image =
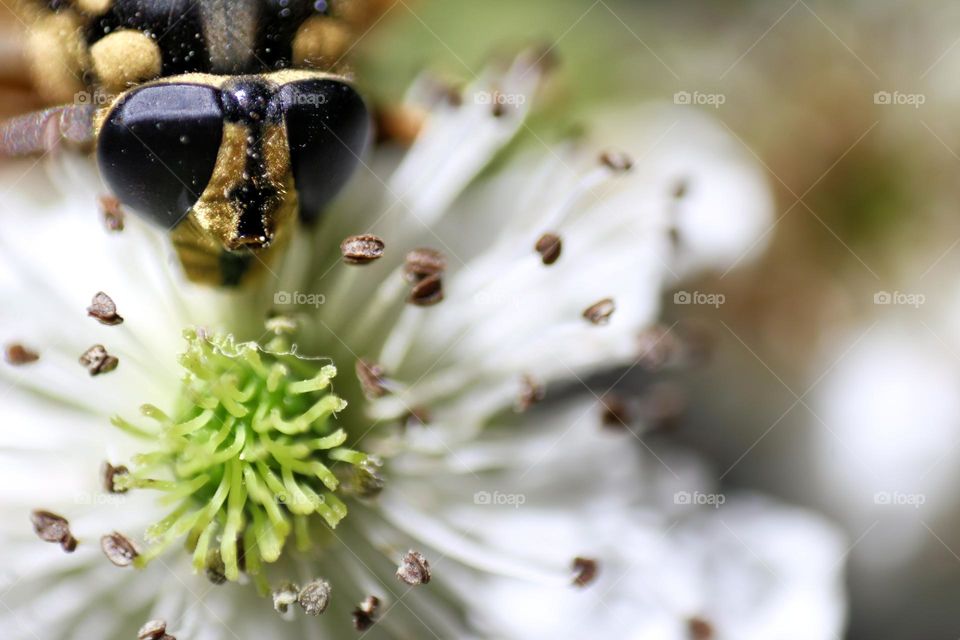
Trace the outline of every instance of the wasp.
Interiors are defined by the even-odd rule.
[[[9,120],[0,126],[0,157],[43,153],[64,144],[92,147],[104,183],[121,204],[170,232],[175,251],[189,281],[227,286],[240,285],[270,261],[300,224],[315,222],[355,170],[371,137],[371,119],[365,100],[349,80],[340,61],[351,42],[351,27],[358,25],[358,4],[375,0],[113,0],[35,0],[20,7],[31,23],[26,49],[33,77],[43,94],[65,104]]]

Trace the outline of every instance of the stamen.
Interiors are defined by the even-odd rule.
[[[543,400],[546,391],[544,386],[528,374],[523,376],[521,380],[522,388],[516,403],[515,408],[516,412],[521,413],[525,412],[533,406]]]
[[[105,195],[100,197],[99,201],[104,224],[105,228],[111,232],[120,232],[124,230],[125,222],[125,215],[120,202],[116,197]]]
[[[358,631],[364,632],[370,629],[376,621],[376,616],[380,603],[377,597],[370,595],[365,598],[354,610],[352,614],[354,628]]]
[[[274,609],[281,614],[286,614],[290,606],[297,603],[300,591],[300,587],[288,581],[283,583],[280,587],[273,592],[272,596]]]
[[[63,517],[48,511],[36,510],[31,513],[31,519],[35,532],[43,541],[59,543],[65,552],[71,553],[75,550],[78,543],[71,533],[68,521]]]
[[[88,315],[97,320],[102,324],[112,326],[121,324],[124,320],[117,312],[116,306],[111,297],[101,291],[94,295],[91,304],[87,309]]]
[[[368,399],[375,399],[384,396],[388,391],[385,381],[385,371],[380,365],[361,358],[356,363],[355,368],[356,374],[365,395]]]
[[[405,260],[404,270],[405,276],[410,282],[417,283],[428,277],[441,274],[445,272],[448,265],[446,257],[442,252],[428,248],[419,248],[408,253]]]
[[[80,357],[79,361],[83,366],[87,368],[91,376],[96,376],[110,372],[116,369],[119,363],[117,358],[109,354],[103,345],[98,344],[93,346],[89,349]]]
[[[604,325],[608,323],[616,308],[613,298],[605,298],[587,308],[583,313],[583,317],[595,325]]]
[[[603,396],[601,400],[602,406],[602,423],[604,427],[621,430],[626,429],[631,422],[631,417],[629,409],[626,403],[621,397],[612,394],[608,394]]]
[[[430,582],[432,575],[429,563],[421,553],[410,549],[403,557],[400,565],[397,570],[396,575],[400,581],[411,586],[423,585]]]
[[[151,620],[142,626],[139,631],[137,636],[138,640],[176,640],[176,638],[166,633],[167,623],[163,620]]]
[[[370,263],[382,257],[384,253],[385,247],[383,240],[374,235],[364,234],[366,235],[357,235],[348,237],[341,243],[340,248],[344,261],[349,264],[362,265]]]
[[[331,592],[331,588],[329,583],[322,579],[318,579],[305,586],[299,593],[297,601],[306,614],[312,616],[317,616],[323,613],[327,608],[329,603]]]
[[[14,366],[20,366],[36,362],[40,357],[38,353],[20,344],[16,343],[8,345],[5,349],[4,358],[7,363]]]
[[[408,299],[409,302],[417,306],[432,306],[442,301],[444,297],[442,282],[440,274],[435,274],[426,277],[415,284]]]
[[[547,266],[554,264],[559,259],[562,249],[562,240],[558,235],[551,233],[544,233],[538,240],[535,246],[535,250],[540,254],[543,264]]]
[[[134,563],[140,554],[135,545],[130,539],[116,531],[101,538],[101,547],[104,553],[110,562],[119,567],[127,567]]]
[[[710,640],[715,637],[715,632],[713,627],[709,622],[702,618],[698,617],[692,617],[688,622],[688,628],[691,640]]]
[[[581,557],[576,557],[573,562],[573,570],[575,574],[573,582],[574,586],[582,588],[587,586],[593,582],[596,578],[598,573],[598,562],[593,559]]]
[[[129,476],[129,470],[125,465],[114,466],[109,462],[105,462],[102,466],[101,473],[102,485],[105,491],[112,494],[120,494],[125,493],[130,489],[124,482]]]
[[[637,362],[645,369],[649,371],[658,371],[676,358],[679,346],[679,340],[673,331],[668,327],[656,325],[641,332],[637,339],[638,351]]]
[[[601,163],[610,169],[617,173],[624,173],[631,170],[634,165],[633,159],[627,154],[623,152],[610,150],[601,154],[600,159]]]

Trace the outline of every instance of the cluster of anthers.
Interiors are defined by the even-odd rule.
[[[143,567],[185,536],[196,570],[205,572],[212,582],[236,581],[245,572],[264,596],[272,592],[263,565],[277,561],[291,536],[299,550],[313,549],[313,537],[324,535],[323,526],[335,528],[348,512],[340,494],[371,496],[382,488],[377,459],[345,446],[348,434],[336,425],[335,417],[347,404],[330,389],[338,370],[330,363],[301,357],[279,336],[262,349],[255,343],[236,343],[232,337],[187,330],[184,335],[189,346],[178,361],[186,371],[179,405],[170,416],[154,405],[143,405],[142,412],[153,424],[152,428],[136,425],[119,416],[113,418],[113,425],[153,445],[152,450],[133,457],[131,467],[106,465],[103,473],[107,490],[120,493],[133,489],[152,489],[164,492],[162,503],[174,506],[171,512],[145,532],[149,547],[142,552],[118,532],[103,538],[103,550],[115,564]],[[320,579],[296,592],[298,601],[309,614],[322,613],[330,587]]]

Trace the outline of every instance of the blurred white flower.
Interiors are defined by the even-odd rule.
[[[184,283],[165,236],[129,216],[121,233],[106,232],[95,217],[98,180],[85,160],[61,157],[45,176],[28,165],[6,167],[0,280],[8,303],[0,312],[8,349],[0,442],[0,567],[0,629],[13,638],[129,638],[148,620],[164,620],[169,635],[184,638],[353,636],[352,625],[375,637],[529,637],[525,617],[486,615],[491,609],[506,612],[516,584],[582,601],[595,577],[617,566],[630,574],[607,599],[622,611],[644,598],[647,575],[632,573],[634,556],[617,541],[617,532],[663,545],[681,559],[714,547],[723,557],[716,570],[708,557],[688,568],[638,551],[662,580],[687,580],[675,589],[684,599],[643,602],[674,625],[705,614],[719,630],[761,628],[795,605],[809,618],[810,638],[837,621],[842,599],[818,563],[799,573],[777,545],[782,525],[751,513],[728,522],[789,586],[728,611],[724,599],[761,590],[750,554],[727,554],[714,517],[667,526],[674,480],[701,474],[690,460],[669,462],[672,481],[637,459],[629,432],[612,436],[599,428],[599,401],[559,413],[510,414],[534,403],[555,384],[638,359],[640,332],[655,322],[662,286],[677,265],[670,238],[678,177],[702,186],[727,169],[726,155],[686,149],[670,174],[630,171],[629,157],[616,153],[586,158],[573,148],[525,152],[490,170],[491,162],[522,127],[529,99],[495,109],[475,95],[531,96],[542,70],[521,57],[510,69],[480,79],[454,104],[415,90],[410,102],[430,106],[425,128],[408,151],[382,147],[317,229],[303,231],[266,281],[243,292],[211,291]],[[338,246],[344,237],[374,233],[387,243],[384,258],[363,266],[344,264]],[[263,348],[238,341],[267,342],[261,325],[272,309],[283,313],[270,324],[283,336],[295,324],[298,354],[324,356],[323,362],[301,358],[273,340]],[[96,292],[108,292],[124,321],[111,327],[85,315]],[[161,509],[151,491],[107,492],[98,471],[105,460],[115,490],[154,484],[175,498]],[[732,178],[729,198],[699,202],[721,221],[741,197]],[[834,544],[829,535],[796,535],[796,544],[826,552]],[[254,587],[210,582],[249,580],[274,591],[274,599],[257,599]],[[538,544],[541,531],[564,536],[563,545]],[[297,603],[317,618],[274,614],[271,605],[291,615]],[[488,502],[522,501],[524,508],[491,509]],[[142,569],[122,568],[137,552]],[[312,424],[317,438],[297,439]],[[199,326],[184,345],[181,331]],[[153,479],[156,462],[170,469]],[[143,401],[155,405],[137,419]]]

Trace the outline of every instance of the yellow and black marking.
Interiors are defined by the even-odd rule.
[[[173,241],[189,279],[219,285],[237,285],[269,263],[278,248],[285,243],[298,218],[305,222],[313,221],[351,175],[369,138],[369,117],[361,96],[339,77],[319,72],[287,70],[270,74],[247,76],[220,76],[196,74],[161,79],[126,92],[101,112],[97,123],[98,159],[105,182],[122,202],[172,231]]]

